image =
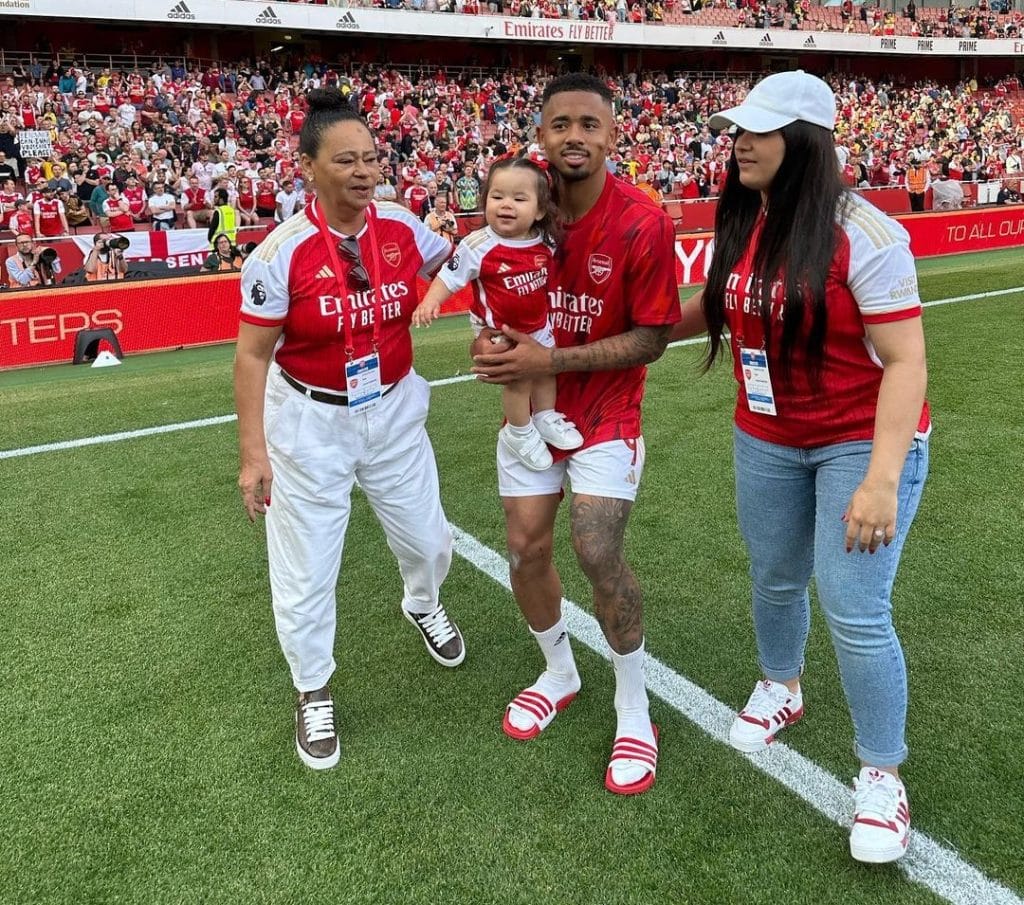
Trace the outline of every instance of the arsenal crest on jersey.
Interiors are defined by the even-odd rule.
[[[598,284],[602,284],[608,280],[611,275],[613,264],[612,260],[609,256],[604,254],[594,253],[589,256],[588,261],[588,272],[593,281]]]
[[[381,248],[381,255],[390,267],[397,267],[402,261],[401,250],[398,244],[393,242],[385,243]]]

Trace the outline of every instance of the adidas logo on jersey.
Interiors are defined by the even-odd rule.
[[[264,11],[257,15],[256,20],[257,24],[270,24],[278,25],[282,24],[281,18],[278,18],[271,6],[267,6]]]
[[[498,266],[497,272],[500,274],[509,272],[512,269],[507,263],[503,262]]]
[[[173,20],[189,20],[193,21],[197,18],[189,9],[185,2],[179,2],[166,14],[166,18]]]
[[[337,20],[335,28],[337,29],[358,30],[360,27],[352,12],[346,12],[342,17]]]
[[[812,35],[809,35],[803,44],[803,48],[815,48],[816,44]]]
[[[773,42],[770,33],[765,33],[759,42],[759,47],[769,47],[773,46]]]
[[[712,39],[712,45],[725,45],[727,42],[723,32],[719,31]]]
[[[317,272],[316,277],[318,279],[333,279],[335,275],[331,269],[328,265],[325,265]]]

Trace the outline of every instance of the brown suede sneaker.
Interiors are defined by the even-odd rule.
[[[326,686],[316,691],[300,693],[296,710],[296,749],[301,760],[309,767],[315,770],[327,769],[336,766],[340,757],[340,744],[335,729],[333,703],[329,689]]]

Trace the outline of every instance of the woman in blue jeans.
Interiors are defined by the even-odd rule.
[[[703,292],[687,303],[673,339],[709,330],[709,365],[724,350],[726,329],[738,383],[734,449],[738,519],[751,561],[754,625],[762,677],[730,729],[730,744],[746,753],[765,749],[780,730],[804,716],[801,679],[810,618],[808,584],[813,574],[833,643],[855,730],[855,751],[863,767],[855,783],[851,853],[858,861],[892,862],[905,852],[910,812],[898,767],[908,755],[904,735],[907,700],[906,666],[891,619],[891,592],[903,545],[917,508],[928,469],[929,412],[925,401],[926,369],[920,302],[907,233],[900,225],[843,187],[834,150],[835,99],[828,85],[800,70],[769,76],[755,86],[742,104],[710,118],[713,129],[736,128],[727,179],[718,204],[714,256]]]

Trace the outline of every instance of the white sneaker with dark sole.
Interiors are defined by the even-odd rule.
[[[850,837],[851,856],[858,861],[868,863],[887,863],[900,859],[905,853],[909,839],[910,819],[909,805],[904,785],[895,775],[870,767],[863,767],[854,783],[854,817]]]

